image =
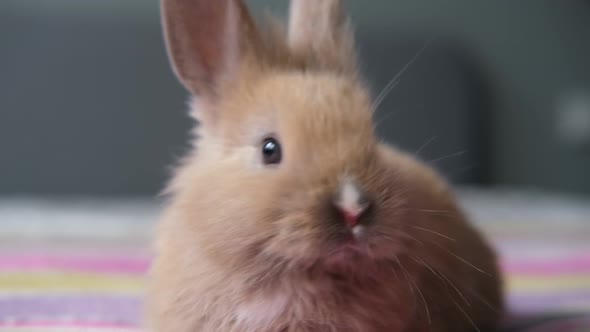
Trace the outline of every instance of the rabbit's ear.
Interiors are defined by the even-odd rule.
[[[306,57],[311,62],[324,68],[347,72],[356,72],[356,60],[354,36],[350,22],[344,12],[341,0],[291,0],[288,39],[289,46],[294,53]]]
[[[236,73],[239,65],[250,50],[254,50],[259,40],[255,24],[242,0],[162,0],[162,18],[168,52],[176,75],[187,89],[194,95],[207,95],[216,94],[222,81],[231,79],[231,75]]]

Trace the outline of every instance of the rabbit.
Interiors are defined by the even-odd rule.
[[[375,133],[372,95],[359,70],[352,25],[339,0],[291,0],[286,24],[274,18],[255,21],[242,0],[162,0],[163,25],[168,54],[175,74],[191,96],[190,113],[196,121],[192,150],[181,160],[164,192],[168,200],[156,229],[154,243],[155,257],[149,273],[145,309],[145,328],[155,332],[459,332],[492,330],[503,315],[502,279],[495,252],[484,236],[468,221],[450,186],[441,175],[413,156],[381,141]]]

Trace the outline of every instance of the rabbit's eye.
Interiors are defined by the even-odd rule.
[[[275,164],[279,164],[282,159],[282,155],[280,143],[276,139],[272,138],[268,138],[263,141],[262,150],[262,156],[264,164],[269,165]]]

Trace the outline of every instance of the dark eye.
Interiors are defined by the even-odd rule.
[[[276,139],[272,138],[268,138],[263,141],[262,150],[262,156],[264,164],[268,165],[279,164],[282,159],[282,153],[280,143]]]

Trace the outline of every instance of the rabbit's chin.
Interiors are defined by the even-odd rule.
[[[352,281],[375,281],[389,278],[397,269],[394,260],[380,259],[372,256],[368,253],[354,248],[347,247],[332,254],[323,260],[319,267],[324,275],[329,276],[331,280]]]
[[[324,258],[322,264],[326,271],[327,272],[345,276],[348,275],[357,275],[366,270],[365,267],[373,262],[365,248],[356,243],[351,243],[342,246],[334,250]]]
[[[329,249],[324,248],[321,257],[315,261],[312,268],[321,274],[324,273],[340,279],[362,279],[365,277],[375,278],[387,271],[390,273],[397,259],[396,254],[402,254],[401,248],[394,247],[382,248],[376,247],[364,237],[360,234],[356,235],[353,232],[349,237],[337,242],[332,243]]]

